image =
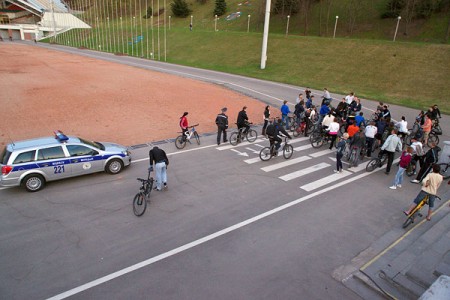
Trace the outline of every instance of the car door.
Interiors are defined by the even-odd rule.
[[[49,180],[55,180],[70,177],[72,172],[71,171],[70,160],[66,155],[61,145],[57,146],[51,146],[42,148],[38,150],[37,159],[37,164],[40,170],[44,172]]]
[[[73,176],[75,176],[92,173],[96,172],[103,171],[103,163],[100,155],[99,154],[98,150],[92,148],[85,145],[69,144],[65,146],[70,156],[70,160],[72,171]]]

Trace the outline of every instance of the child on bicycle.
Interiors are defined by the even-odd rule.
[[[426,218],[429,222],[431,220],[432,208],[433,210],[435,197],[438,189],[443,180],[443,176],[440,173],[440,166],[437,164],[433,164],[433,172],[427,175],[422,182],[422,188],[407,211],[404,211],[404,214],[408,216],[413,209],[420,203],[425,196],[429,195],[428,202],[428,207],[429,205],[428,213]]]

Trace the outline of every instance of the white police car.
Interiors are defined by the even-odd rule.
[[[67,136],[57,130],[54,137],[47,137],[21,141],[8,144],[3,150],[0,155],[0,164],[1,170],[0,181],[0,185],[5,186],[16,186],[23,185],[29,192],[35,192],[43,188],[46,182],[97,172],[105,171],[112,174],[116,174],[122,171],[123,168],[131,163],[131,158],[130,153],[126,147],[117,144],[101,142],[94,142],[72,136]]]

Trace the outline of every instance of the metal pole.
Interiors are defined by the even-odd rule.
[[[251,16],[252,15],[248,15],[248,22],[247,26],[248,24],[247,29],[247,33],[249,33],[250,20]]]
[[[114,1],[113,3],[112,0],[111,0],[112,8],[112,16],[114,16],[114,12],[115,10],[116,16],[116,18],[114,22],[113,23],[113,28],[112,26],[113,32],[113,49],[114,47],[113,53],[117,51],[116,44],[116,30],[114,25],[115,23],[117,28],[118,12],[117,7],[117,3],[116,1],[116,6],[114,10]]]
[[[289,25],[290,15],[288,15],[287,18],[286,33],[286,38],[288,35]]]
[[[122,51],[123,55],[125,53],[125,49],[124,46],[125,48],[124,38],[123,27],[122,10],[122,6],[121,1],[119,1],[120,17],[121,36]]]
[[[139,18],[140,22],[141,36],[140,34],[141,38],[140,40],[141,46],[141,56],[143,59],[144,55],[144,43],[143,39],[144,39],[143,33],[142,10],[141,1],[139,1]]]
[[[133,34],[134,36],[133,27],[133,19],[132,14],[133,16],[132,9],[132,2],[131,0],[129,4],[130,20],[130,25],[131,37],[130,35],[131,43],[131,56],[134,56],[134,46],[133,39],[134,41]]]
[[[148,23],[148,19],[149,19],[147,14],[148,6],[148,0],[146,0],[146,56],[148,60],[149,58],[149,38]],[[153,12],[152,13],[153,15]]]
[[[393,41],[394,42],[395,42],[397,33],[398,31],[399,23],[401,19],[401,16],[398,16],[397,21],[397,23],[394,36]]]
[[[266,0],[265,19],[264,25],[263,42],[262,46],[261,63],[261,69],[265,69],[267,57],[267,50],[268,38],[269,26],[270,16],[271,0]]]
[[[215,30],[214,30],[216,33],[217,29],[217,20],[218,16],[216,14],[215,16]]]
[[[169,14],[169,31],[171,28],[171,17]]]
[[[158,60],[160,60],[160,35],[159,31],[160,15],[160,0],[156,0],[158,1],[157,6],[158,11],[157,26],[157,38],[158,54]]]
[[[336,18],[334,30],[333,38],[335,38],[337,26],[338,18],[340,17],[336,16]]]
[[[154,24],[153,20],[154,4],[154,0],[152,0],[152,9],[151,24],[152,40],[152,59],[155,59],[155,55],[154,38]]]

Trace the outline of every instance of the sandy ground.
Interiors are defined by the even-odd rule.
[[[176,137],[179,130],[179,119],[184,111],[188,111],[189,124],[201,124],[198,128],[199,133],[216,131],[215,118],[222,107],[227,107],[230,124],[234,126],[238,112],[245,104],[250,120],[256,123],[261,123],[265,104],[253,99],[215,85],[170,75],[45,49],[29,45],[0,42],[0,147],[13,140],[18,140],[53,135],[53,130],[60,130],[69,135],[75,135],[96,141],[110,141],[130,146],[170,138]]]

